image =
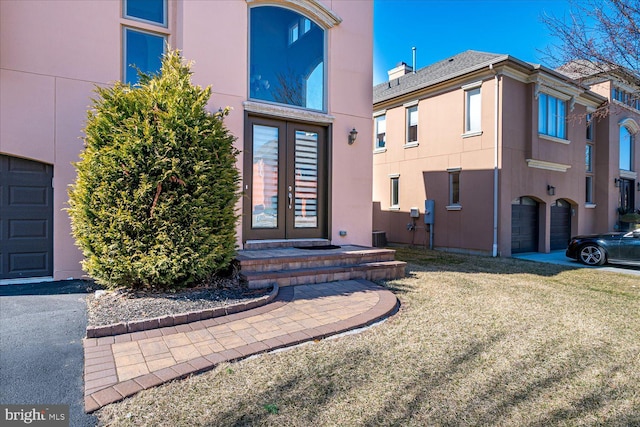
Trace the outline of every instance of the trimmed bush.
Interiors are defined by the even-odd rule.
[[[141,82],[134,87],[118,82],[111,88],[97,88],[85,129],[85,149],[76,164],[77,178],[69,191],[69,210],[73,234],[84,255],[83,268],[99,283],[112,288],[122,286],[136,288],[147,287],[170,288],[183,287],[206,279],[228,267],[235,255],[237,213],[235,209],[239,194],[239,173],[236,167],[237,151],[233,144],[235,139],[224,126],[223,119],[229,110],[212,114],[205,109],[212,90],[192,85],[190,65],[183,62],[179,52],[173,50],[163,57],[161,70],[158,76],[141,75]]]

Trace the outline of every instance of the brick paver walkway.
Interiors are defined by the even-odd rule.
[[[256,354],[325,337],[368,325],[391,314],[397,308],[397,299],[393,293],[366,280],[343,281],[281,288],[277,298],[270,304],[239,313],[181,325],[106,337],[85,339],[85,411],[91,412],[107,404],[115,402],[145,389],[215,367],[219,363],[237,360]]]

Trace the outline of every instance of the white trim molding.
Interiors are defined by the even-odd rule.
[[[561,172],[567,172],[567,170],[571,168],[571,165],[545,161],[532,159],[526,159],[528,167]]]
[[[633,171],[621,170],[619,170],[619,174],[620,178],[622,178],[632,180],[637,180],[638,176],[638,173]]]
[[[297,0],[245,0],[250,5],[269,5],[285,7],[296,11],[314,20],[317,24],[321,25],[324,29],[329,29],[340,24],[342,22],[342,18],[325,6],[318,0],[307,0],[303,1]]]
[[[480,81],[478,81],[467,84],[461,86],[461,89],[466,91],[467,90],[478,88],[482,86],[483,82],[481,79]]]
[[[618,122],[619,127],[625,127],[633,134],[637,134],[640,130],[640,126],[634,119],[630,118],[625,118]]]
[[[335,117],[331,115],[323,113],[273,104],[250,101],[244,101],[243,106],[245,111],[255,113],[267,115],[282,118],[307,121],[324,124],[333,124]]]
[[[563,138],[560,138],[544,134],[538,133],[539,138],[562,144],[568,145],[572,142],[571,141]]]

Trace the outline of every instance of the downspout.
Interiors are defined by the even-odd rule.
[[[500,76],[497,71],[494,70],[493,64],[489,64],[489,68],[494,74],[494,87],[495,91],[494,98],[494,163],[493,186],[493,234],[492,257],[498,257],[498,232],[499,210],[498,196],[499,196],[499,178],[498,174],[499,160],[499,133],[499,90]]]

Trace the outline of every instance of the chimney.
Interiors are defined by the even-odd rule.
[[[389,82],[390,81],[400,77],[412,72],[413,71],[412,67],[408,66],[405,62],[400,62],[396,67],[388,71]]]

